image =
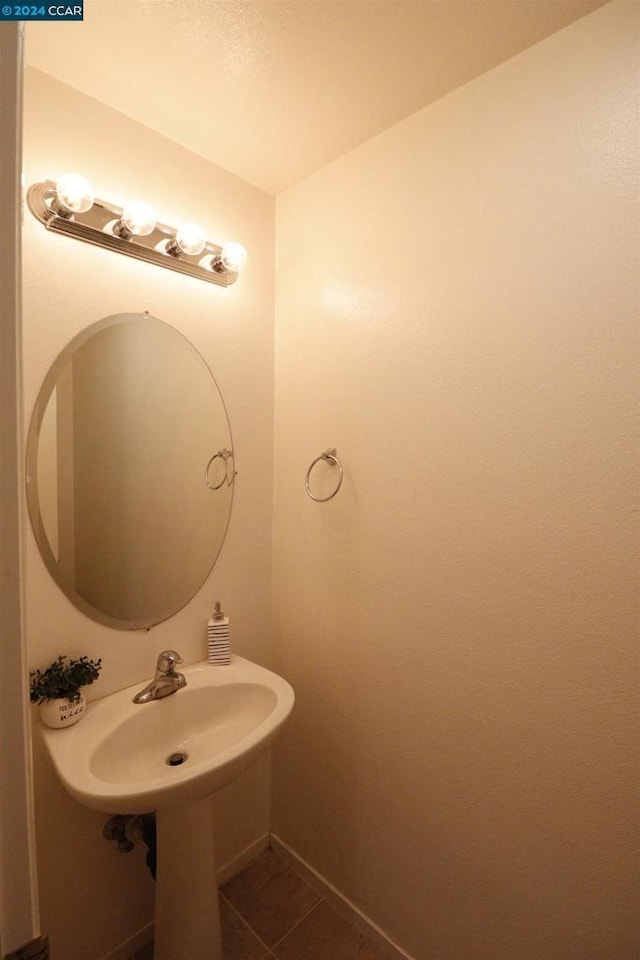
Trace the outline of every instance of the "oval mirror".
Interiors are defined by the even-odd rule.
[[[230,427],[224,403],[211,371],[195,348],[174,328],[147,314],[118,314],[90,326],[73,339],[52,365],[38,395],[27,440],[27,499],[32,528],[44,561],[57,584],[77,607],[93,619],[119,629],[147,628],[175,614],[197,593],[213,567],[225,537],[232,504],[234,468]]]

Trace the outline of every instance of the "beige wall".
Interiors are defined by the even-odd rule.
[[[628,960],[634,955],[631,725],[635,699],[634,631],[638,614],[631,565],[636,546],[636,319],[638,306],[637,3],[613,2],[389,130],[280,196],[277,207],[275,553],[276,664],[297,690],[296,712],[276,747],[274,832],[418,960]],[[347,478],[335,500],[319,505],[306,498],[303,482],[308,463],[331,444],[343,459]]]
[[[25,115],[25,175],[27,184],[74,170],[92,179],[97,195],[121,203],[133,194],[154,203],[163,222],[199,221],[212,239],[236,238],[245,244],[251,256],[241,281],[227,290],[47,233],[27,211],[24,226],[24,355],[25,417],[29,417],[43,377],[60,350],[85,326],[107,315],[146,310],[175,327],[191,341],[213,371],[228,407],[239,471],[228,540],[206,585],[182,612],[147,633],[110,630],[87,619],[69,603],[46,572],[29,529],[27,544],[26,600],[30,666],[44,666],[60,653],[103,657],[103,676],[89,691],[91,698],[143,680],[151,674],[157,653],[168,646],[178,648],[187,663],[202,659],[206,650],[206,622],[218,596],[231,617],[234,651],[267,664],[270,639],[269,610],[273,416],[273,199],[138,124],[35,70],[27,71]],[[153,888],[140,852],[125,858],[100,838],[105,817],[84,809],[65,796],[38,749],[36,772],[42,926],[51,936],[54,956],[86,960],[105,956],[151,919]],[[219,797],[217,821],[223,825],[217,841],[220,865],[267,832],[269,767],[263,761],[243,780]]]

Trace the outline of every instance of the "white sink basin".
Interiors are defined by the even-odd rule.
[[[91,808],[110,813],[142,813],[186,804],[206,797],[228,783],[249,766],[264,749],[290,713],[294,702],[293,690],[285,680],[248,660],[234,656],[230,666],[217,666],[204,662],[182,668],[188,685],[167,697],[144,704],[133,704],[132,697],[144,686],[143,682],[90,703],[80,723],[64,729],[40,729],[62,784],[77,801]],[[168,757],[179,753],[186,757],[179,765],[168,765]]]

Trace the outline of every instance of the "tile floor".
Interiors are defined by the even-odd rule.
[[[266,850],[241,873],[225,884],[220,891],[220,907],[224,960],[383,960],[383,955],[371,941],[356,930],[307,883],[271,850]],[[152,947],[136,955],[135,960],[152,960]]]

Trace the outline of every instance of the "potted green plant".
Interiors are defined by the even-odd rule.
[[[102,664],[101,658],[94,661],[85,656],[78,658],[71,658],[61,655],[43,671],[38,669],[30,672],[30,699],[32,703],[40,704],[40,719],[49,727],[66,727],[78,721],[83,715],[86,704],[81,688],[92,683],[98,678]]]

